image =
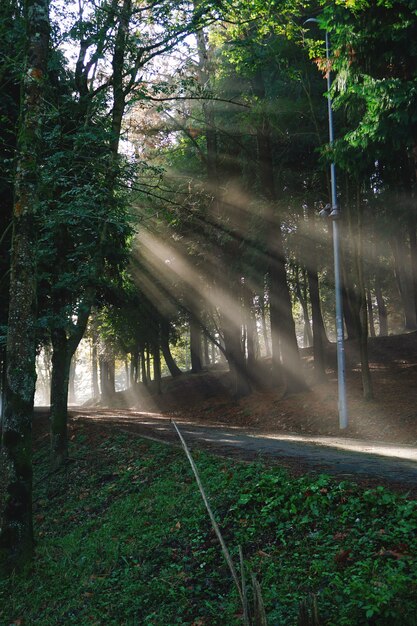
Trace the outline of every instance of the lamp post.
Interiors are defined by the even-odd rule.
[[[340,244],[340,235],[339,228],[340,210],[337,199],[336,176],[336,169],[335,164],[332,160],[330,167],[331,193],[331,209],[330,213],[325,212],[332,220],[333,247],[334,253],[335,297],[336,319],[337,375],[338,373],[338,401],[339,423],[340,430],[348,427],[348,417],[346,397],[345,372],[345,356],[344,339],[343,316],[343,307],[341,281]],[[330,93],[331,86],[330,63],[330,47],[329,34],[325,30],[325,40],[327,68],[327,93],[329,141],[331,147],[334,143],[334,134],[332,101]],[[316,18],[309,18],[303,23],[319,23]]]

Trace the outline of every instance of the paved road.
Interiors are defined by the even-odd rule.
[[[374,443],[352,439],[329,437],[305,437],[294,435],[262,435],[236,428],[192,424],[178,418],[177,424],[184,438],[191,447],[202,447],[218,454],[245,459],[262,458],[269,462],[278,462],[297,470],[334,474],[345,478],[361,480],[370,479],[371,482],[388,483],[417,496],[417,447],[404,445]],[[171,443],[178,443],[178,438],[169,419],[161,414],[126,410],[97,409],[72,411],[74,419],[121,428],[145,437]]]

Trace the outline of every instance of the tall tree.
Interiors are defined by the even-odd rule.
[[[7,472],[3,482],[7,492],[5,506],[1,514],[0,547],[0,571],[2,575],[22,566],[30,560],[33,550],[32,509],[32,419],[35,384],[36,272],[34,250],[36,243],[36,218],[40,202],[39,176],[41,165],[39,157],[39,147],[45,110],[45,100],[49,38],[49,0],[26,0],[24,6],[27,39],[26,60],[22,82],[22,91],[17,150],[17,160],[13,217],[14,225],[10,283],[10,297],[7,342],[7,369],[3,426],[2,452],[6,457]]]
[[[0,56],[1,60],[0,79],[0,228],[0,406],[5,386],[6,366],[6,344],[4,335],[7,325],[9,296],[10,254],[12,231],[14,158],[16,147],[16,128],[19,114],[20,84],[19,68],[23,62],[24,45],[23,41],[25,36],[21,8],[18,3],[11,0],[7,0],[0,5]]]

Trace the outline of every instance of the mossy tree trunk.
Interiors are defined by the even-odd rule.
[[[27,34],[26,66],[23,77],[20,119],[17,147],[17,163],[15,184],[14,227],[12,247],[7,345],[7,364],[2,445],[1,453],[5,456],[7,471],[2,479],[6,494],[4,506],[0,514],[0,576],[5,576],[13,570],[19,569],[29,562],[33,553],[32,503],[32,417],[36,375],[35,370],[36,282],[36,261],[34,253],[36,234],[35,216],[38,203],[39,141],[45,104],[44,94],[49,42],[49,0],[26,0],[24,7]]]

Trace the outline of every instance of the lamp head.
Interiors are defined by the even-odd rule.
[[[326,206],[319,211],[319,216],[322,218],[327,218],[330,216],[331,212],[331,206],[332,205],[328,204]]]

